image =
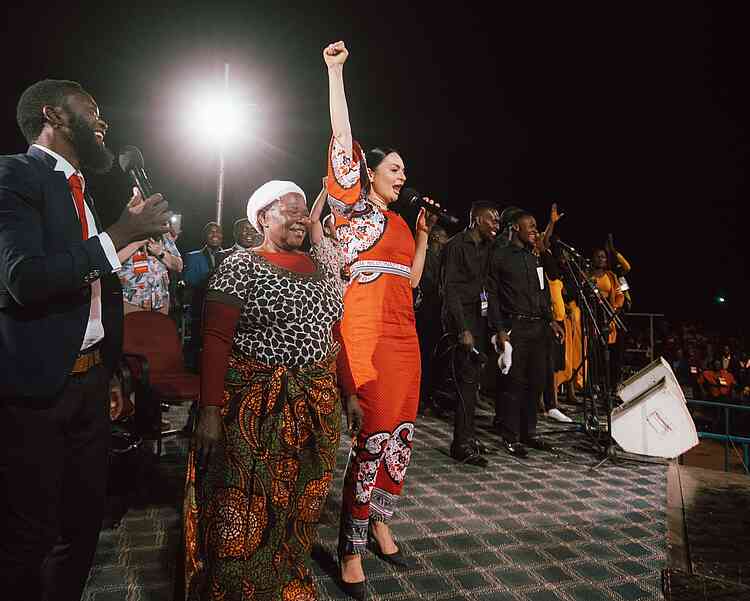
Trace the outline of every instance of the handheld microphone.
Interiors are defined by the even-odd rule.
[[[154,194],[152,185],[145,169],[143,156],[140,150],[134,146],[126,146],[121,149],[119,157],[119,163],[123,171],[130,176],[134,184],[140,191],[144,199]]]
[[[424,208],[428,211],[438,216],[438,222],[442,225],[455,225],[459,223],[459,219],[451,215],[441,208],[425,202],[421,194],[412,188],[403,188],[399,196],[400,201],[409,206],[420,208]]]

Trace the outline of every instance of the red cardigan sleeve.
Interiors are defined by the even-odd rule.
[[[201,406],[223,406],[225,402],[224,395],[224,380],[234,334],[240,315],[241,307],[216,301],[207,301],[205,305],[205,311],[203,331],[203,349],[201,363]]]

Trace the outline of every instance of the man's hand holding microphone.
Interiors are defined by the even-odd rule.
[[[118,251],[133,242],[143,242],[152,237],[157,237],[169,231],[169,219],[171,215],[167,204],[161,193],[153,194],[144,200],[138,188],[134,188],[134,194],[116,222],[109,227],[106,231]]]

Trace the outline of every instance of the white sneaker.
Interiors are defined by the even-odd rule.
[[[554,408],[547,412],[547,417],[559,422],[568,423],[572,423],[572,419],[564,414],[557,408]]]

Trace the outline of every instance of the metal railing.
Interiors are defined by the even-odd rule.
[[[687,404],[721,409],[723,415],[724,433],[720,434],[711,432],[698,431],[698,437],[701,439],[707,439],[721,441],[724,443],[724,471],[729,472],[729,443],[740,444],[743,448],[743,466],[747,474],[750,463],[750,453],[749,449],[750,441],[750,437],[742,436],[737,436],[730,434],[730,412],[734,410],[743,411],[750,411],[750,406],[741,405],[712,401],[697,400],[687,399]]]

